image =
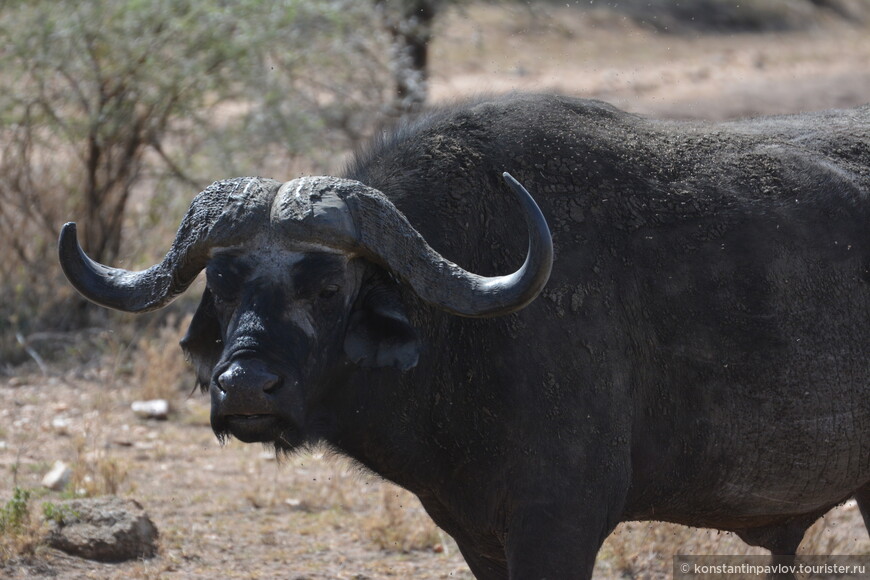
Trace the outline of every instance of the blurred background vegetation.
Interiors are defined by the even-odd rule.
[[[83,246],[97,260],[134,270],[160,260],[191,197],[211,181],[237,175],[263,175],[286,180],[304,173],[337,173],[352,148],[398,117],[427,106],[431,40],[440,33],[439,18],[449,8],[469,6],[468,0],[223,0],[209,3],[192,0],[11,0],[0,3],[0,246],[0,374],[13,372],[14,365],[52,349],[52,341],[68,346],[67,333],[105,324],[109,313],[86,306],[63,280],[55,255],[56,234],[64,221],[79,221]],[[799,30],[815,26],[821,17],[866,24],[870,15],[869,0],[633,0],[535,1],[501,0],[514,7],[515,18],[532,20],[556,5],[595,14],[614,14],[657,32],[674,35]],[[126,325],[151,324],[154,315],[147,316]],[[174,313],[191,307],[189,298]]]

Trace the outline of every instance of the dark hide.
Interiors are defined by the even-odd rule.
[[[197,384],[202,390],[207,390],[210,384],[213,370],[221,355],[223,347],[221,328],[214,305],[213,295],[209,288],[205,289],[199,306],[192,319],[187,333],[180,342],[181,347],[192,364],[196,374]]]
[[[351,314],[344,344],[345,352],[352,362],[362,367],[394,367],[404,371],[415,367],[419,358],[419,344],[416,334],[405,313],[397,287],[393,281],[386,281],[384,275],[375,275],[364,284],[365,294],[358,299],[359,307]]]
[[[203,383],[218,380],[233,341],[224,328],[238,329],[243,313],[267,328],[256,347],[266,353],[270,370],[252,371],[268,391],[271,372],[299,393],[288,397],[281,424],[268,424],[277,444],[283,450],[318,439],[417,494],[436,522],[455,538],[475,574],[481,578],[589,578],[600,545],[619,521],[653,519],[735,531],[744,539],[780,553],[792,553],[812,520],[857,493],[865,514],[870,478],[870,356],[870,290],[867,285],[870,260],[870,108],[712,124],[653,121],[624,113],[602,103],[547,96],[513,96],[439,111],[397,130],[356,156],[346,174],[386,194],[434,249],[465,268],[487,276],[515,270],[526,249],[525,225],[499,176],[508,170],[533,194],[552,227],[555,264],[545,293],[523,311],[493,319],[463,319],[426,304],[376,264],[353,258],[338,284],[341,308],[297,300],[295,280],[263,283],[276,311],[268,317],[253,293],[230,312],[218,313],[207,290],[184,344]],[[316,338],[307,337],[279,314],[297,302],[312,312]],[[254,413],[243,420],[252,425],[263,420]]]

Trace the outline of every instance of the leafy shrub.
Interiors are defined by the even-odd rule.
[[[235,175],[265,175],[290,179],[297,173],[333,169],[337,155],[370,133],[382,117],[391,82],[386,48],[369,5],[351,0],[308,2],[301,0],[205,2],[190,0],[96,0],[58,5],[50,0],[4,3],[0,9],[0,80],[5,88],[0,93],[0,247],[5,249],[0,268],[0,360],[23,359],[15,334],[27,336],[40,328],[78,328],[88,321],[89,313],[62,278],[55,254],[56,235],[63,221],[77,220],[84,248],[96,259],[135,269],[161,257],[190,198],[209,182]]]
[[[28,503],[31,495],[30,491],[16,486],[13,491],[13,496],[0,510],[0,534],[4,534],[13,533],[19,531],[29,523],[29,508]]]
[[[65,522],[78,518],[79,514],[69,505],[63,504],[56,504],[52,502],[46,502],[42,504],[43,516],[46,521],[52,521],[60,525],[64,525]]]
[[[42,539],[39,532],[40,524],[31,518],[30,509],[31,491],[16,486],[13,490],[12,498],[6,502],[0,510],[0,565],[8,561],[25,556],[33,555],[42,543]]]

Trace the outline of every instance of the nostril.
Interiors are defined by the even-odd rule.
[[[234,362],[230,367],[218,376],[216,380],[217,387],[224,393],[232,391],[238,391],[245,388],[246,384],[250,382],[250,377],[247,369],[241,365]]]
[[[258,364],[250,364],[243,361],[236,361],[215,379],[216,386],[222,393],[237,392],[247,392],[252,393],[259,390],[266,393],[270,393],[277,389],[282,383],[281,378],[267,370]]]
[[[218,376],[216,380],[215,379],[215,384],[222,393],[226,393],[228,389],[227,383],[229,379],[226,372]]]
[[[277,389],[280,385],[281,381],[279,377],[272,375],[265,378],[262,387],[264,392],[270,393]]]

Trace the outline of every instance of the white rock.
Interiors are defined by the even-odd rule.
[[[64,489],[69,482],[72,476],[72,469],[65,463],[61,461],[56,461],[51,469],[44,477],[42,481],[42,485],[47,488],[56,491],[60,491]]]
[[[56,434],[64,436],[68,436],[70,433],[70,427],[71,423],[70,419],[62,416],[59,416],[52,419],[51,425]]]
[[[136,401],[131,404],[131,409],[137,416],[148,419],[163,420],[167,419],[169,411],[169,402],[163,399],[156,399],[147,401]]]

